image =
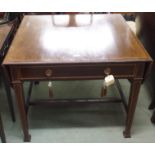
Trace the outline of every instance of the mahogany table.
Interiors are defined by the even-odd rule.
[[[132,32],[121,15],[97,15],[77,15],[73,17],[66,15],[43,15],[25,16],[20,26],[7,55],[4,60],[3,65],[13,85],[17,100],[24,137],[24,141],[30,141],[30,137],[26,112],[23,88],[23,81],[60,80],[73,80],[104,79],[107,73],[113,75],[117,79],[129,79],[131,86],[128,104],[127,107],[127,113],[124,134],[126,138],[131,136],[130,132],[132,124],[138,96],[141,84],[149,70],[152,60],[137,38]]]

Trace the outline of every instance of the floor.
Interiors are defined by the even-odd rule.
[[[67,142],[74,143],[113,143],[111,142],[118,143],[116,142],[125,143],[130,143],[137,142],[135,143],[148,142],[155,142],[155,126],[150,122],[150,118],[152,113],[148,108],[151,100],[151,91],[149,82],[145,81],[141,88],[133,124],[132,129],[132,138],[123,138],[122,131],[123,133],[125,118],[125,113],[122,104],[118,103],[91,104],[87,105],[62,106],[49,108],[49,107],[36,106],[30,107],[28,117],[32,143],[69,143]],[[100,97],[100,93],[102,82],[101,80],[97,80],[93,81],[87,81],[53,82],[53,86],[54,98],[75,98],[79,97],[82,98],[89,97],[93,98]],[[22,143],[23,139],[16,102],[13,91],[12,91],[17,121],[14,123],[12,122],[9,114],[7,101],[5,93],[3,88],[3,84],[0,82],[0,102],[2,117],[4,125],[6,137],[8,143]],[[34,86],[32,94],[32,99],[41,98],[49,98],[48,91],[47,82],[42,82],[38,85]],[[128,97],[130,83],[126,80],[120,80],[121,85],[126,96],[127,99]],[[108,87],[108,96],[119,96],[115,85]],[[28,83],[24,83],[24,90],[26,91],[28,88]]]

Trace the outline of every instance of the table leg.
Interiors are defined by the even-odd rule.
[[[155,111],[154,111],[151,117],[151,121],[154,125],[155,123]]]
[[[6,143],[5,133],[4,132],[3,123],[1,118],[1,114],[0,117],[0,135],[2,143]]]
[[[9,106],[10,114],[11,112],[12,121],[15,122],[15,114],[13,104],[12,96],[10,86],[8,80],[7,82],[7,78],[6,78],[4,73],[3,72],[2,77],[3,79],[6,92],[8,102]]]
[[[132,124],[135,111],[138,98],[139,93],[142,80],[138,79],[136,79],[131,82],[130,94],[128,104],[127,115],[125,129],[123,133],[124,137],[126,138],[130,138],[131,136],[130,132]]]
[[[149,106],[150,111],[151,110],[155,108],[155,98],[153,98],[153,99],[150,105]]]
[[[30,137],[28,126],[28,122],[26,113],[25,104],[24,104],[25,102],[23,90],[23,86],[22,82],[18,81],[20,82],[13,83],[13,86],[15,91],[17,102],[20,115],[20,118],[22,126],[24,136],[24,140],[25,142],[29,142],[31,139],[31,135]]]

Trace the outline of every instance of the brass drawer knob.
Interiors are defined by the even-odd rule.
[[[111,68],[107,67],[109,68],[105,68],[104,71],[105,74],[108,75],[111,73]]]
[[[48,77],[52,76],[52,70],[51,69],[47,69],[45,72],[45,75]]]

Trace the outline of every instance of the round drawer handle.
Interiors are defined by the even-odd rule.
[[[45,72],[45,75],[48,77],[52,76],[52,70],[51,69],[47,69]]]
[[[109,68],[105,68],[104,71],[105,74],[108,75],[111,73],[111,68],[107,67]]]

